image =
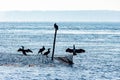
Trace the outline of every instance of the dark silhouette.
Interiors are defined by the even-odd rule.
[[[66,52],[73,53],[73,49],[68,48],[67,47]]]
[[[53,62],[54,54],[55,47],[56,37],[58,28],[58,24],[57,26],[56,23],[54,25],[55,31],[53,44],[52,56],[52,60]]]
[[[55,22],[54,27],[57,31],[58,30],[58,26]]]
[[[77,55],[76,52],[75,45],[73,45],[73,55]]]
[[[19,48],[18,51],[18,52],[22,52],[23,54],[27,56],[27,54],[25,53],[29,52],[33,53],[32,50],[28,49],[24,49],[24,46],[20,46],[23,48]]]
[[[86,51],[83,49],[76,49],[75,52],[78,53],[84,53]]]
[[[42,53],[45,49],[44,45],[40,50],[39,48],[38,54],[41,53],[42,55]]]
[[[47,58],[48,56],[48,55],[50,52],[50,48],[47,49],[49,50],[42,55],[46,55]]]
[[[73,53],[73,55],[77,55],[76,53],[76,49],[74,54],[73,52],[73,49],[68,48],[67,47],[66,52]]]
[[[86,51],[83,49],[75,49],[75,53],[72,52],[74,51],[73,50],[73,49],[68,48],[67,47],[66,52],[72,53],[74,53],[73,54],[73,55],[78,55],[76,53],[84,53]]]

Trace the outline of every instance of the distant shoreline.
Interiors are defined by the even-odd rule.
[[[52,21],[53,22],[49,21],[48,22],[46,21],[2,21],[4,22],[1,21],[0,23],[55,23],[55,22]],[[120,22],[83,22],[75,21],[77,22],[73,21],[62,21],[64,22],[59,21],[61,22],[56,22],[57,23],[120,23]]]

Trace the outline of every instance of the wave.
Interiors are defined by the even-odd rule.
[[[120,31],[114,30],[60,30],[59,29],[58,34],[70,34],[68,35],[73,34],[116,34],[117,35],[118,34],[119,36],[120,32]],[[3,34],[1,33],[6,34],[26,34],[30,35],[33,34],[31,35],[44,34],[54,34],[54,30],[0,30],[0,34]]]

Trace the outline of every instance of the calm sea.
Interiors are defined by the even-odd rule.
[[[58,31],[56,45],[56,54],[63,54],[65,53],[65,49],[69,47],[72,48],[73,44],[77,45],[76,46],[76,48],[82,48],[86,50],[88,52],[100,52],[107,53],[107,52],[111,53],[120,52],[120,23],[89,23],[71,22],[58,22],[59,29]],[[42,47],[43,45],[47,48],[51,48],[52,51],[54,32],[54,23],[50,22],[11,22],[3,22],[5,23],[0,23],[0,52],[3,53],[13,53],[17,54],[17,51],[16,51],[21,45],[25,46],[25,48],[29,48],[33,50],[35,55],[36,54],[37,54],[38,49]]]
[[[28,80],[34,78],[39,80],[44,78],[45,79],[53,79],[53,75],[55,78],[55,80],[59,79],[62,80],[68,79],[69,80],[75,80],[73,79],[80,80],[97,80],[95,79],[104,80],[119,80],[120,78],[120,23],[90,23],[70,22],[58,22],[57,24],[59,27],[59,31],[58,29],[56,44],[55,55],[60,55],[69,54],[65,52],[66,48],[72,48],[73,44],[75,44],[77,48],[81,48],[86,50],[86,52],[82,54],[78,54],[77,56],[74,56],[74,65],[72,68],[68,68],[60,67],[59,66],[46,68],[40,67],[39,69],[37,68],[28,68],[22,67],[23,69],[19,68],[15,68],[15,70],[11,70],[11,66],[10,69],[8,66],[8,73],[6,73],[5,71],[7,69],[3,67],[0,68],[2,72],[4,72],[7,74],[6,75],[5,79],[9,78],[13,74],[14,76],[17,72],[17,77],[18,79],[18,75],[21,79],[27,78]],[[23,22],[20,23],[16,22],[12,23],[8,22],[3,22],[5,23],[0,23],[0,53],[9,54],[22,54],[17,52],[17,49],[23,45],[26,49],[28,48],[32,49],[33,53],[32,54],[36,55],[39,49],[40,48],[44,45],[46,49],[50,47],[52,52],[53,41],[54,35],[54,23],[50,22],[32,22],[27,23]],[[21,77],[25,75],[29,75],[27,76],[29,77]],[[4,74],[0,72],[0,75],[3,76]],[[0,57],[4,59],[4,55]],[[32,75],[32,76],[28,76],[30,75]]]

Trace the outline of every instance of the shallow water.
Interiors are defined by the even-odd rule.
[[[72,79],[81,80],[119,80],[120,78],[120,27],[120,23],[92,23],[66,22],[62,22],[60,23],[56,23],[60,26],[59,27],[56,44],[55,55],[60,55],[69,54],[65,52],[65,49],[69,47],[72,48],[73,44],[75,44],[77,48],[81,48],[86,50],[85,54],[80,54],[74,57],[74,63],[75,63],[72,68],[70,67],[62,66],[48,67],[46,66],[45,68],[41,67],[32,67],[32,69],[27,66],[25,67],[18,67],[12,70],[9,70],[10,67],[6,67],[7,72],[3,72],[3,66],[1,66],[0,71],[0,76],[4,75],[3,79],[8,80],[16,79],[17,78],[13,75],[17,72],[20,73],[16,76],[19,76],[19,80],[25,79],[26,80],[30,78],[30,79],[37,80],[42,79],[42,78],[46,80],[55,79],[62,80],[60,79],[69,80],[74,80]],[[53,23],[49,22],[45,22],[35,23],[36,22],[29,23],[25,23],[23,22],[19,23],[13,22],[15,23],[0,23],[0,51],[1,53],[10,54],[22,54],[17,52],[17,49],[22,45],[26,46],[25,47],[25,48],[29,48],[33,50],[33,55],[37,54],[38,50],[44,45],[46,48],[51,48],[52,51],[54,31]],[[23,73],[28,77],[24,77]],[[30,76],[33,74],[33,77]]]

